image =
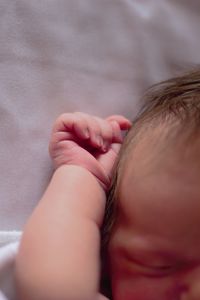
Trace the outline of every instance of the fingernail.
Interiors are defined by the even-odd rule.
[[[108,144],[104,142],[102,145],[102,149],[105,153],[108,149]]]
[[[98,143],[98,144],[101,148],[103,144],[103,142],[101,136],[99,136],[97,137]]]

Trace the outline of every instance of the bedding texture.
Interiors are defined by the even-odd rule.
[[[1,139],[0,160],[1,179],[0,188],[0,300],[16,300],[12,276],[13,274],[14,261],[24,224],[42,195],[52,173],[52,168],[48,153],[48,143],[51,127],[55,118],[62,112],[82,111],[95,114],[103,117],[112,114],[120,113],[132,119],[140,105],[139,98],[147,87],[152,84],[195,66],[200,60],[200,42],[199,37],[200,15],[200,2],[196,0],[69,0],[37,0],[33,1],[19,0],[0,0],[0,135]]]

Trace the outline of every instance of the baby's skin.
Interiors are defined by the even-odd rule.
[[[100,228],[103,220],[106,200],[106,192],[110,185],[113,165],[123,140],[121,130],[128,130],[132,123],[121,115],[114,115],[104,119],[78,112],[79,113],[65,113],[58,117],[53,127],[49,147],[49,151],[55,167],[55,171],[47,189],[27,223],[25,227],[16,261],[16,270],[15,274],[17,291],[19,300],[101,300],[108,299],[99,293],[100,269]]]
[[[96,117],[81,113],[60,115],[53,127],[49,148],[55,168],[54,174],[46,191],[25,227],[16,263],[16,283],[20,300],[102,300],[106,298],[99,293],[100,269],[99,249],[100,245],[100,228],[102,224],[105,209],[106,193],[110,185],[113,164],[123,141],[121,130],[130,128],[131,123],[122,116],[112,116],[104,120]],[[169,145],[159,141],[167,125],[160,125],[156,128],[149,127],[142,138],[129,152],[123,167],[118,197],[118,214],[108,247],[108,258],[113,300],[200,300],[200,184],[200,142],[186,151],[179,144]]]
[[[131,149],[124,167],[118,195],[118,214],[114,230],[111,235],[108,247],[113,298],[115,300],[200,300],[200,155],[200,141],[195,139],[195,143],[186,144],[177,139],[172,141],[164,138],[167,128],[166,124],[161,124],[153,129],[149,127],[136,145]]]
[[[121,131],[129,129],[131,125],[130,121],[120,115],[113,115],[105,119],[79,112],[75,113],[69,113],[63,114],[55,121],[49,146],[49,151],[56,170],[60,165],[77,165],[82,167],[91,172],[105,190],[109,188],[112,172],[113,165],[123,140]]]

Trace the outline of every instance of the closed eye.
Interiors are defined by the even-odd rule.
[[[138,271],[142,273],[146,274],[150,276],[166,276],[171,274],[179,269],[179,266],[177,265],[153,265],[142,263],[138,261],[132,260],[130,264],[132,264],[132,270],[138,272]]]
[[[175,269],[175,267],[171,265],[161,265],[159,266],[149,266],[149,268],[160,271],[165,271],[163,272],[170,271],[171,271]]]
[[[187,267],[186,264],[186,260],[184,259],[180,259],[179,257],[175,257],[175,255],[164,252],[163,252],[161,256],[161,251],[155,253],[143,252],[139,251],[138,253],[125,249],[122,249],[121,253],[120,253],[122,258],[126,261],[126,265],[129,270],[130,268],[130,271],[135,273],[139,273],[150,276],[167,276],[173,274],[182,270],[182,269]]]

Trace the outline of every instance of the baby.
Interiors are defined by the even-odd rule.
[[[142,111],[134,121],[124,141],[121,132],[130,128],[131,124],[126,118],[116,115],[103,119],[81,113],[67,113],[60,116],[54,124],[49,148],[55,167],[55,171],[46,191],[25,227],[16,263],[16,286],[20,300],[100,300],[107,299],[104,290],[100,290],[101,252],[103,263],[102,273],[107,272],[110,281],[113,300],[200,300],[200,71],[196,70],[153,86],[144,97],[144,105]],[[103,237],[101,242],[101,227]],[[106,196],[109,189],[107,203]]]

